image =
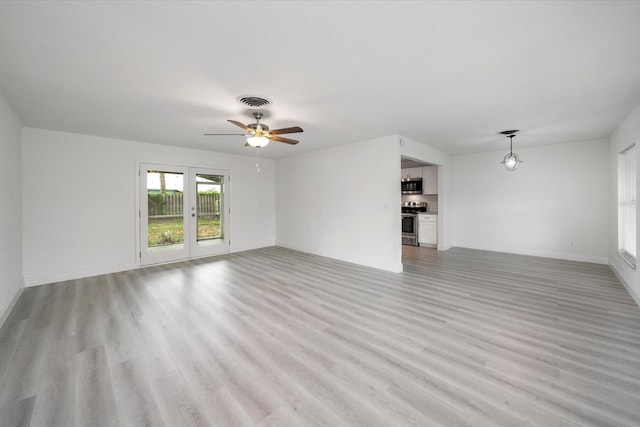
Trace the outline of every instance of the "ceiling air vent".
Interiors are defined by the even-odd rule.
[[[244,96],[237,98],[240,103],[253,109],[258,109],[266,107],[271,103],[269,100],[261,97],[253,96]]]

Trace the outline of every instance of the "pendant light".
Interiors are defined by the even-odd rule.
[[[502,162],[501,162],[504,166],[507,171],[512,171],[516,170],[518,166],[522,161],[517,154],[513,153],[512,148],[512,141],[515,134],[520,130],[507,130],[499,133],[507,136],[510,140],[510,153],[506,154]]]

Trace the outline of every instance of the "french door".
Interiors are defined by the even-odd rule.
[[[229,252],[229,184],[229,171],[158,164],[141,163],[139,171],[140,175],[140,265],[156,264]]]

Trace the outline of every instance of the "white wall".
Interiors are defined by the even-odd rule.
[[[453,202],[454,220],[453,244],[457,246],[599,263],[608,263],[608,185],[609,169],[607,140],[589,141],[557,144],[531,148],[518,148],[514,150],[524,161],[516,171],[508,173],[500,163],[505,152],[490,152],[453,156]]]
[[[1,326],[24,286],[23,282],[22,259],[22,199],[21,176],[21,123],[3,97],[0,94],[0,237],[0,326]]]
[[[445,250],[451,247],[453,225],[452,216],[451,198],[452,192],[452,174],[451,155],[405,137],[397,137],[401,140],[400,144],[400,153],[402,157],[433,164],[438,165],[438,250]]]
[[[391,136],[332,148],[301,155],[278,159],[276,181],[277,244],[282,246],[320,255],[396,272],[401,271],[400,162],[398,138]]]
[[[24,276],[27,286],[136,268],[137,263],[136,254],[136,161],[164,163],[227,169],[231,171],[231,203],[232,212],[230,225],[231,251],[237,251],[273,245],[275,241],[275,161],[267,159],[260,159],[260,173],[255,170],[255,158],[114,139],[28,128],[23,128],[23,162]]]
[[[610,265],[640,306],[640,275],[637,269],[631,269],[617,254],[618,247],[617,242],[618,225],[617,218],[617,168],[618,154],[633,143],[640,144],[640,104],[638,104],[625,120],[619,125],[610,138],[609,155],[609,208],[610,225],[609,230],[609,257]],[[636,209],[636,241],[640,244],[640,212]],[[636,161],[640,166],[640,150],[635,150],[639,157]],[[636,177],[640,185],[640,172]],[[636,253],[640,254],[637,248]]]

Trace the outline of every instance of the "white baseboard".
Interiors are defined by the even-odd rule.
[[[618,271],[613,264],[609,264],[609,266],[612,271],[625,288],[629,294],[639,307],[640,307],[640,295],[636,294],[629,284],[625,281],[623,277]]]
[[[311,250],[308,248],[296,247],[298,246],[280,243],[276,243],[276,247],[277,246],[319,256],[350,263],[395,273],[399,273],[403,271],[403,267],[402,263],[396,263],[385,265],[374,264],[361,261],[344,257],[337,257],[330,254],[323,253],[316,251]]]
[[[36,275],[26,276],[24,280],[26,286],[30,287],[70,280],[124,271],[140,268],[141,267],[134,262],[130,263],[126,263],[113,265],[108,265],[71,271],[50,273]],[[232,246],[230,252],[237,252],[262,248],[274,245],[271,243],[266,243],[262,245],[244,246]]]
[[[13,298],[0,314],[0,327],[2,327],[4,323],[7,319],[15,306],[18,300],[22,294],[25,288],[24,287],[20,287],[16,292]]]
[[[230,253],[242,252],[252,250],[270,247],[274,246],[276,244],[273,242],[263,242],[265,243],[250,245],[232,245],[230,249]]]
[[[63,281],[95,276],[112,273],[136,269],[137,267],[135,262],[122,264],[97,267],[64,272],[51,273],[39,275],[27,276],[25,278],[25,285],[31,287],[46,284],[55,283]]]
[[[583,255],[565,253],[542,251],[523,250],[515,248],[505,248],[471,244],[457,243],[452,246],[457,247],[482,250],[515,254],[558,259],[572,261],[584,262],[609,265],[609,257],[598,257]]]

